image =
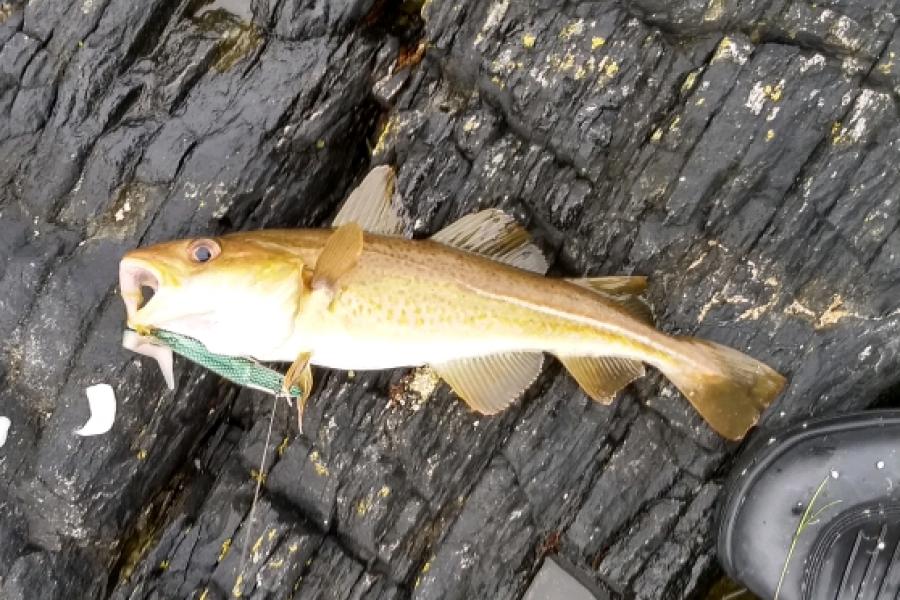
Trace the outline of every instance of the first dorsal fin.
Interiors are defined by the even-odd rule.
[[[529,233],[509,215],[498,209],[487,209],[463,217],[436,233],[431,239],[438,242],[487,257],[502,263],[544,275],[549,267],[541,250],[532,242]]]
[[[432,369],[450,385],[454,392],[474,410],[482,414],[489,415],[499,412],[508,407],[539,375],[543,361],[543,353],[532,353],[516,352],[461,359],[431,365]]]
[[[590,290],[615,304],[631,316],[647,324],[653,325],[653,315],[650,306],[639,295],[646,289],[646,276],[610,276],[608,277],[601,277],[565,279],[570,283]]]
[[[348,223],[356,223],[365,231],[378,234],[396,236],[402,235],[404,227],[403,221],[392,205],[395,183],[395,174],[391,166],[380,166],[372,169],[348,197],[332,223],[333,227],[339,227]]]
[[[605,357],[557,356],[582,389],[594,400],[603,404],[609,404],[613,399],[618,391],[634,380],[644,375],[645,369],[641,362],[623,358]]]

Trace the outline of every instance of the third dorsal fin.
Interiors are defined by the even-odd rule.
[[[621,294],[640,295],[646,290],[647,282],[647,276],[604,276],[601,277],[569,278],[567,281],[604,294]]]
[[[465,216],[435,234],[431,239],[438,242],[487,257],[503,263],[540,274],[546,274],[548,265],[541,251],[532,241],[528,232],[509,215],[498,209],[487,209],[476,213]]]
[[[639,296],[646,287],[646,277],[640,276],[612,276],[608,277],[599,277],[567,279],[568,282],[590,290],[617,305],[623,310],[639,320],[648,324],[653,324],[653,315],[649,305]]]

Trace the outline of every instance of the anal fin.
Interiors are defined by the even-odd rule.
[[[539,375],[543,361],[543,354],[517,352],[462,359],[431,365],[432,369],[475,411],[487,415],[495,414],[505,409],[524,392]]]
[[[602,404],[609,404],[614,398],[617,392],[636,379],[644,375],[645,371],[643,363],[634,360],[612,357],[557,356],[558,358],[583,390],[594,400]]]

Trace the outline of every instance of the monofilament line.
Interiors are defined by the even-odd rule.
[[[246,562],[248,550],[254,523],[255,512],[261,490],[267,456],[270,444],[276,410],[281,394],[276,394],[272,406],[265,443],[259,468],[257,472],[255,491],[251,506],[239,568],[237,576],[239,581],[242,579]]]

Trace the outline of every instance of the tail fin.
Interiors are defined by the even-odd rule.
[[[730,440],[740,440],[757,422],[762,412],[782,390],[786,382],[784,377],[766,365],[736,350],[707,341],[690,338],[680,338],[678,352],[668,363],[659,365],[665,376],[684,394],[699,413],[717,433]]]

